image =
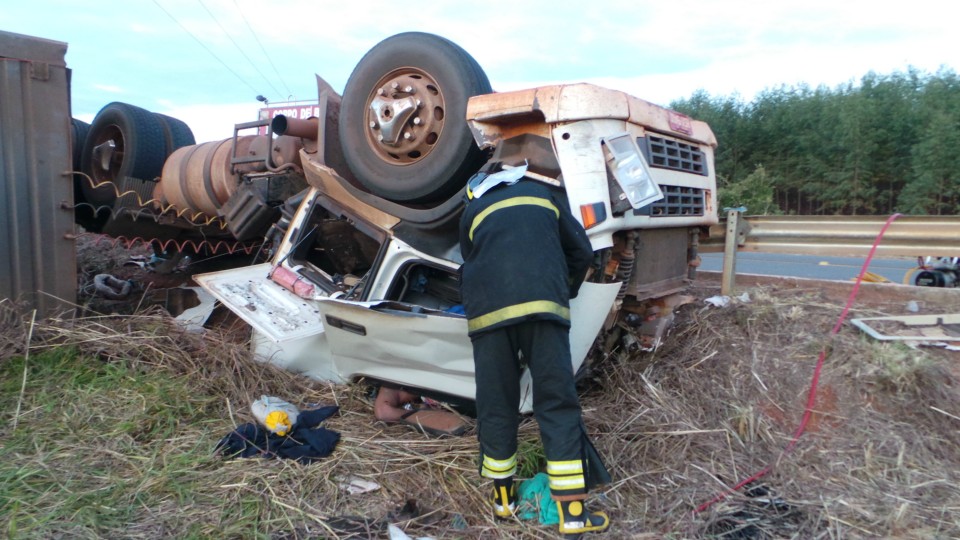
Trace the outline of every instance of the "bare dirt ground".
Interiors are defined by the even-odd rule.
[[[704,278],[689,289],[696,300],[677,309],[677,319],[663,346],[651,354],[617,350],[600,361],[582,389],[585,423],[615,480],[592,495],[589,503],[608,512],[614,524],[606,538],[960,538],[960,353],[937,348],[878,342],[846,322],[835,337],[830,334],[844,306],[849,286],[772,281],[738,287],[749,296],[721,308],[703,302],[720,291],[715,281]],[[200,334],[183,332],[158,307],[147,316],[113,320],[120,326],[85,321],[40,323],[33,331],[32,345],[69,344],[104,360],[134,357],[145,366],[183,375],[200,391],[222,396],[223,429],[251,419],[248,404],[262,394],[279,396],[296,404],[337,403],[342,410],[325,424],[343,435],[336,452],[329,460],[305,466],[287,462],[270,470],[243,459],[223,461],[214,482],[220,486],[262,484],[267,537],[385,538],[387,522],[397,524],[412,537],[461,538],[552,538],[556,529],[532,521],[495,522],[488,509],[487,486],[477,475],[475,433],[456,438],[433,439],[402,426],[386,426],[373,420],[371,395],[363,385],[338,386],[304,379],[248,358],[243,323],[227,321]],[[907,314],[907,300],[920,297],[921,313],[956,313],[958,291],[885,291],[874,284],[854,303],[850,318]],[[8,317],[0,337],[0,358],[23,353],[24,326]],[[536,422],[528,417],[521,425],[521,450],[534,471],[538,463]],[[126,337],[146,326],[163,328],[166,346],[144,349]],[[353,475],[378,483],[380,490],[348,496],[335,479]],[[218,490],[220,507],[178,509],[183,514],[216,515],[233,501],[230,490]],[[169,534],[167,510],[145,509],[144,521]],[[144,310],[143,290],[162,290],[177,279],[168,276],[139,287],[139,309]],[[83,270],[84,277],[112,269],[101,253],[95,270]],[[733,493],[728,489],[762,470],[767,474]],[[816,387],[811,382],[820,353],[826,356]],[[128,267],[125,279],[145,279],[140,267]],[[805,411],[810,420],[790,451],[784,451],[797,436]],[[106,309],[91,296],[82,303],[93,310]],[[812,408],[806,411],[811,388],[816,389]]]

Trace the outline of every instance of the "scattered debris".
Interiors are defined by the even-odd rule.
[[[251,412],[260,424],[265,427],[272,433],[283,436],[293,429],[297,422],[300,411],[296,406],[286,401],[276,397],[263,395],[251,404]]]
[[[132,286],[132,282],[128,280],[121,280],[109,274],[97,274],[94,278],[93,283],[94,289],[97,295],[111,300],[121,300],[125,299],[129,296]]]
[[[349,494],[354,495],[366,493],[378,490],[381,486],[375,482],[367,480],[357,476],[350,476],[348,477],[339,479],[338,483],[338,487],[348,492]]]
[[[398,527],[392,524],[388,525],[389,536],[390,540],[411,540],[411,537],[406,534]],[[416,540],[433,540],[433,537],[417,537]]]
[[[174,289],[168,289],[168,300],[167,311],[171,313],[188,331],[197,332],[204,330],[204,325],[209,319],[217,305],[217,299],[200,287],[182,287]],[[188,307],[177,313],[171,308],[169,300],[172,291],[181,290],[183,294],[194,295],[199,303],[192,307]]]
[[[750,303],[751,300],[748,292],[745,292],[740,295],[732,298],[730,296],[722,295],[718,295],[707,298],[703,301],[715,307],[727,307],[734,299],[742,303]]]
[[[933,341],[960,342],[960,314],[940,314],[938,315],[918,315],[860,318],[851,320],[851,323],[859,328],[875,339],[885,341]]]
[[[517,491],[518,501],[517,514],[521,519],[528,520],[536,519],[540,524],[549,525],[559,524],[559,515],[556,505],[550,497],[549,478],[545,473],[539,472],[533,477],[520,483]]]
[[[253,423],[240,425],[217,444],[215,452],[227,458],[238,457],[250,458],[251,457],[292,459],[304,464],[308,464],[326,457],[332,453],[340,440],[340,433],[323,427],[318,427],[320,423],[338,412],[340,407],[331,406],[318,409],[300,412],[297,423],[288,434],[282,435]]]

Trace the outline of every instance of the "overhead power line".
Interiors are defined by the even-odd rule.
[[[249,82],[242,77],[221,59],[208,47],[178,20],[160,4],[157,0],[153,0],[154,3],[176,23],[202,47],[229,71],[236,76],[239,80],[250,88],[254,93],[259,92]]]
[[[279,80],[286,90],[289,97],[293,94],[289,87],[285,82],[282,76],[274,64],[266,50],[259,39],[256,33],[248,21],[239,5],[237,4],[237,0],[233,0],[234,4],[249,30],[251,34],[263,53],[264,56],[273,69]]]
[[[274,91],[277,95],[281,95],[280,91],[275,87],[272,83],[259,69],[256,64],[246,54],[236,41],[230,34],[214,13],[204,4],[203,0],[198,0],[198,2],[207,12],[237,49],[240,53],[251,65],[263,79]]]

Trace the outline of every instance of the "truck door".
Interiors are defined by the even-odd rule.
[[[392,301],[358,302],[329,299],[321,299],[317,301],[334,361],[345,378],[366,377],[412,387],[436,391],[469,399],[475,399],[474,372],[472,346],[467,335],[467,322],[463,316]],[[585,283],[577,298],[571,302],[571,349],[574,372],[579,367],[593,343],[613,304],[621,285]],[[530,403],[528,398],[522,409],[529,410]],[[528,387],[523,395],[531,395]],[[524,377],[527,385],[530,377]]]

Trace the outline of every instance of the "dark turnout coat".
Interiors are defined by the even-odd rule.
[[[592,247],[583,228],[571,213],[565,194],[560,190],[536,181],[525,179],[515,184],[495,187],[479,198],[469,201],[460,220],[460,245],[463,258],[461,292],[471,336],[527,320],[551,320],[569,326],[569,299],[575,297],[593,259]]]

